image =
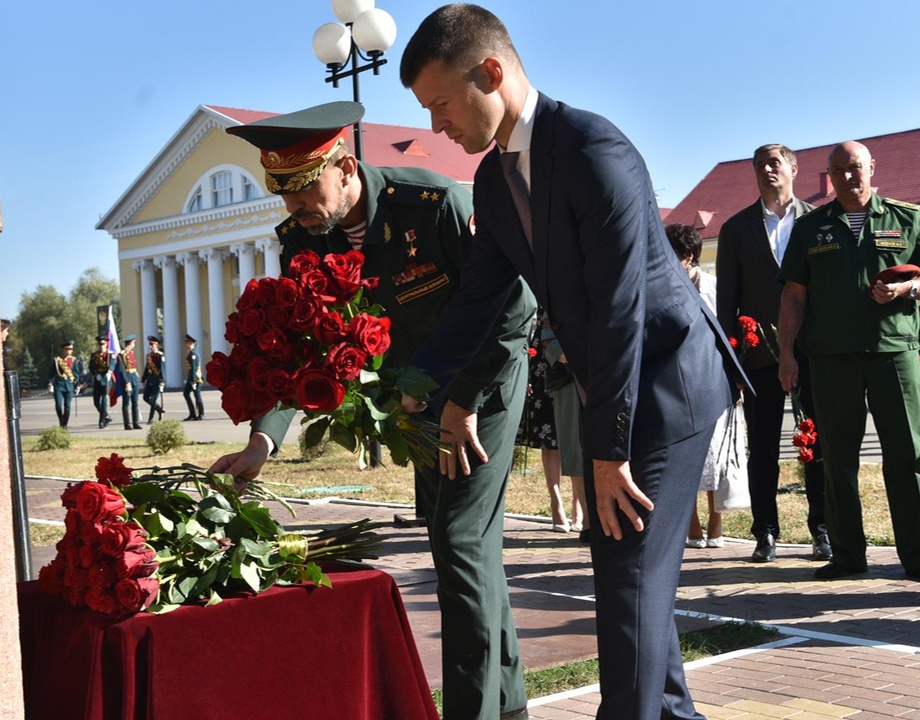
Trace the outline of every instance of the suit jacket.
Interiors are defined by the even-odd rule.
[[[709,427],[732,401],[724,363],[735,359],[713,314],[706,308],[666,238],[645,163],[627,138],[605,118],[561,104],[541,94],[537,103],[531,147],[531,201],[533,216],[533,250],[529,247],[501,168],[497,147],[485,156],[475,176],[476,233],[473,253],[459,289],[430,342],[416,355],[415,362],[443,381],[456,371],[483,336],[518,272],[526,280],[552,320],[554,330],[586,395],[583,431],[587,455],[598,460],[628,460],[633,452],[663,447]]]
[[[727,334],[737,336],[738,330],[736,319],[739,315],[749,316],[760,322],[766,336],[773,348],[773,353],[764,345],[749,349],[744,355],[742,363],[745,368],[755,369],[777,364],[774,354],[778,356],[775,334],[769,328],[778,324],[782,285],[777,278],[779,264],[770,246],[764,222],[761,202],[759,198],[755,203],[734,215],[724,223],[719,233],[716,272],[718,278],[717,315],[722,327]],[[795,198],[794,209],[796,219],[814,208],[810,205]]]

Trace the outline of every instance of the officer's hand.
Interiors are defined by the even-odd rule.
[[[488,461],[488,455],[480,443],[477,432],[477,414],[448,401],[443,409],[440,421],[442,429],[441,437],[442,441],[453,446],[450,453],[440,452],[440,471],[452,480],[457,478],[457,463],[459,459],[461,470],[466,477],[471,473],[467,446],[468,444],[484,463]]]
[[[622,512],[631,523],[637,532],[644,530],[644,522],[636,508],[636,503],[650,512],[655,506],[633,481],[628,462],[606,461],[594,459],[593,463],[594,471],[594,481],[598,513],[604,534],[621,541],[623,535],[617,512]]]
[[[783,390],[787,393],[791,392],[794,388],[798,386],[799,374],[798,362],[793,358],[786,360],[780,359],[778,375]]]
[[[871,298],[880,304],[887,304],[899,297],[908,297],[912,286],[911,281],[895,283],[886,284],[878,281],[872,288],[871,293]]]
[[[232,475],[236,480],[244,481],[252,480],[258,476],[273,447],[273,441],[265,433],[255,432],[250,437],[247,447],[242,451],[222,456],[208,468],[208,472],[215,473],[226,473]],[[245,486],[245,481],[241,485]]]

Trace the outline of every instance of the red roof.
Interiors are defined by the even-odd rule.
[[[362,122],[363,138],[363,159],[372,165],[388,167],[416,167],[428,169],[464,183],[472,183],[476,169],[483,155],[469,155],[461,147],[443,134],[435,134],[428,129],[415,128]],[[237,124],[245,124],[278,115],[277,113],[230,108],[209,105],[204,107],[226,117]],[[354,147],[352,128],[351,146]]]
[[[723,222],[758,199],[758,193],[751,158],[720,163],[667,215],[668,222],[694,225],[704,239],[716,238]],[[920,175],[915,171],[920,162],[920,129],[861,139],[877,162],[872,185],[880,195],[896,199],[920,204]],[[823,205],[836,197],[826,173],[828,155],[836,143],[802,150],[796,150],[798,169],[794,187],[796,197],[814,205]]]

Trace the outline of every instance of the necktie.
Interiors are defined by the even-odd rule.
[[[532,220],[529,191],[523,177],[517,168],[519,152],[506,152],[501,154],[501,161],[507,183],[513,199],[528,243],[532,249],[533,244],[532,237]]]

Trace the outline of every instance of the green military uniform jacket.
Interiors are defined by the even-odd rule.
[[[203,382],[200,357],[196,349],[188,350],[186,358],[186,384],[199,384]]]
[[[367,199],[367,229],[362,250],[365,255],[363,277],[380,277],[378,287],[366,293],[371,301],[380,304],[391,321],[391,347],[385,361],[391,367],[404,367],[418,348],[431,335],[442,310],[459,285],[461,271],[469,255],[474,231],[472,193],[449,178],[419,168],[380,168],[361,163],[359,167]],[[447,397],[463,408],[478,411],[494,392],[501,392],[509,373],[508,360],[524,358],[529,321],[536,309],[535,299],[520,279],[488,339],[474,359],[452,384]],[[291,217],[275,229],[282,245],[281,268],[285,275],[291,260],[300,250],[311,249],[322,257],[328,253],[344,253],[351,249],[344,232],[338,226],[326,236],[312,236]],[[293,416],[293,410],[268,414],[253,423],[253,430],[268,434],[278,448]]]
[[[155,352],[148,352],[146,356],[146,365],[141,380],[146,387],[152,387],[166,382],[165,371],[165,357],[161,351]]]
[[[803,324],[808,355],[818,355],[863,352],[897,352],[917,349],[920,329],[920,312],[916,301],[905,297],[886,304],[877,304],[870,296],[870,286],[875,276],[885,268],[906,264],[920,264],[920,206],[880,197],[873,192],[867,211],[865,223],[856,239],[849,224],[847,216],[837,199],[797,219],[779,273],[779,279],[807,286],[808,295]]]

